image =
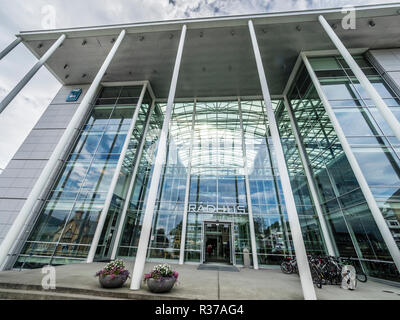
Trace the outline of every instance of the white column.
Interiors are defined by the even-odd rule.
[[[293,111],[288,101],[286,95],[284,98],[284,102],[290,121],[291,126],[295,139],[303,165],[308,183],[310,190],[311,195],[317,214],[320,224],[323,238],[327,248],[328,254],[331,256],[336,256],[334,248],[330,235],[321,207],[316,187],[314,182],[313,175],[311,171],[309,162],[302,140],[301,140],[298,128],[297,123],[294,117]]]
[[[63,156],[66,147],[71,141],[75,135],[76,130],[79,130],[80,123],[90,107],[93,99],[98,89],[101,80],[115,54],[125,35],[125,29],[120,34],[118,38],[99,71],[71,120],[46,164],[21,210],[0,246],[0,270],[3,270],[7,257],[9,252],[17,241],[18,237],[24,228],[24,224],[28,221],[35,205],[43,190],[49,182],[49,178],[52,177],[54,172]]]
[[[2,51],[0,53],[0,60],[1,60],[10,52],[23,40],[20,38],[18,38],[15,40]]]
[[[253,266],[255,270],[259,269],[258,260],[256,241],[255,233],[254,220],[252,208],[249,179],[248,174],[248,170],[247,153],[244,134],[243,119],[241,104],[240,98],[239,100],[238,106],[239,108],[239,113],[241,132],[242,142],[242,146],[244,163],[245,183],[246,191],[246,195],[248,207],[248,214],[250,231],[251,245],[252,250]]]
[[[251,20],[248,21],[249,27],[256,62],[262,91],[266,108],[270,131],[276,155],[278,168],[281,180],[286,206],[294,247],[302,287],[304,298],[307,300],[316,300],[316,296],[310,270],[308,260],[302,235],[294,198],[290,182],[289,176],[277,126],[269,92],[267,82],[263,65],[253,24]]]
[[[147,82],[143,86],[138,102],[131,121],[130,126],[125,139],[111,182],[108,188],[108,192],[97,224],[96,229],[87,258],[87,263],[92,263],[94,259],[100,238],[109,209],[114,194],[114,190],[117,184],[125,157],[131,138],[141,107],[142,102],[147,88]]]
[[[303,52],[301,56],[313,83],[324,106],[326,112],[332,124],[348,160],[371,212],[373,217],[398,270],[400,270],[400,251],[380,210],[378,206],[360,167],[354,155],[342,129],[336,117],[313,69],[308,59]]]
[[[191,171],[191,167],[193,151],[194,129],[195,118],[196,112],[196,107],[197,101],[195,98],[192,117],[191,135],[188,164],[187,169],[187,174],[184,204],[184,210],[182,223],[181,238],[180,249],[179,264],[183,264],[184,262],[185,245],[186,239],[187,223],[188,209],[189,201],[190,185]]]
[[[48,50],[32,68],[23,78],[0,103],[0,114],[25,86],[32,78],[43,65],[63,42],[66,37],[63,33],[58,39]]]
[[[169,124],[172,114],[175,95],[184,44],[186,33],[186,25],[183,25],[175,63],[167,104],[166,110],[158,144],[157,154],[155,159],[151,181],[143,220],[135,262],[134,269],[132,275],[132,279],[130,288],[133,290],[139,290],[141,285],[147,251],[152,225],[153,216],[159,183],[161,178],[162,168],[166,156],[167,140],[169,128]]]
[[[117,252],[124,224],[126,217],[127,211],[129,207],[134,185],[135,185],[136,177],[139,168],[143,150],[146,141],[146,137],[151,118],[153,110],[155,106],[155,101],[153,100],[146,122],[144,130],[141,141],[139,147],[136,152],[136,158],[132,174],[130,180],[127,194],[125,198],[125,202],[124,205],[119,222],[116,238],[115,239],[111,256],[111,258],[113,261],[116,257]]]
[[[330,26],[324,17],[321,14],[318,18],[322,26],[340,53],[351,69],[354,74],[361,85],[368,94],[383,117],[387,122],[400,142],[400,123],[374,87],[346,48]]]

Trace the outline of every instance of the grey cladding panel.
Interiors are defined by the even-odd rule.
[[[399,95],[400,93],[400,48],[391,48],[393,49],[371,50],[369,52],[369,56],[371,57],[371,61],[378,69],[383,75],[386,80]]]
[[[87,90],[88,86],[83,85],[73,86],[75,85],[67,86],[61,88],[52,102],[45,111],[34,128],[27,137],[0,177],[0,243],[18,214],[41,172],[47,162],[64,131],[76,111],[79,104],[82,100]],[[82,88],[83,91],[78,101],[73,103],[67,103],[66,99],[70,91],[77,88]]]

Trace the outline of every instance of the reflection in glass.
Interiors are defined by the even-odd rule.
[[[316,71],[322,87],[351,146],[354,154],[377,201],[383,201],[383,208],[388,208],[400,201],[395,196],[400,188],[400,162],[399,153],[395,146],[399,144],[385,121],[375,107],[368,94],[353,76],[344,60],[338,57],[326,57],[322,58],[311,58],[310,60]],[[323,201],[335,197],[337,201],[325,201],[324,206],[333,235],[340,254],[364,259],[362,264],[364,269],[372,275],[392,280],[400,280],[399,274],[387,267],[392,264],[390,255],[374,221],[356,181],[348,165],[344,166],[345,160],[343,155],[338,154],[338,160],[329,160],[329,153],[325,159],[326,170],[322,179],[320,173],[315,173],[316,179],[322,180],[319,184]],[[398,106],[399,97],[395,93],[367,60],[360,56],[356,60],[366,75],[388,106]],[[382,212],[394,237],[397,238],[394,223],[400,220],[391,214],[387,215],[390,210],[383,209]],[[332,188],[327,194],[325,186],[330,180]],[[331,153],[342,152],[340,148],[335,148]],[[346,242],[352,242],[354,246],[351,250]],[[322,144],[318,149],[320,158]],[[319,72],[320,68],[324,69],[324,73]]]
[[[115,170],[137,102],[142,86],[128,88],[116,87],[109,87],[103,88],[78,136],[64,165],[47,198],[29,237],[15,266],[30,268],[39,267],[44,263],[59,264],[81,261],[86,258],[96,229],[99,216],[103,208],[105,198]],[[120,98],[121,91],[134,93],[129,102]],[[115,206],[117,202],[113,201],[111,207]]]

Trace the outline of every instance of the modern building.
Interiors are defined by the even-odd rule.
[[[63,86],[0,177],[0,263],[3,269],[37,268],[42,266],[97,261],[119,258],[136,259],[132,288],[139,286],[145,260],[197,264],[209,262],[243,265],[249,251],[251,264],[255,269],[279,264],[284,256],[296,255],[306,292],[309,270],[305,253],[351,257],[372,277],[400,282],[400,43],[399,33],[400,4],[356,7],[356,29],[346,28],[347,13],[334,9],[156,22],[43,31],[20,32],[16,41],[3,51],[1,58],[21,41],[38,59],[38,63],[0,105],[1,111],[43,64]]]

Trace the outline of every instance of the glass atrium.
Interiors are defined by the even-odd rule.
[[[159,187],[148,253],[148,260],[178,262],[182,248],[185,263],[220,262],[243,266],[243,252],[255,250],[259,266],[277,265],[286,256],[294,254],[287,214],[264,103],[261,97],[176,99],[170,123],[166,158]],[[108,211],[96,252],[96,260],[105,260],[117,257],[132,259],[136,254],[158,138],[166,107],[164,103],[152,99],[147,91],[142,104],[137,105],[143,86],[104,87],[94,103],[92,110],[71,149],[69,155],[47,197],[26,243],[16,261],[15,268],[33,268],[48,264],[62,264],[86,261],[110,183],[115,171],[136,107],[140,109]],[[281,99],[274,100],[273,104],[307,253],[326,254],[326,246],[292,127],[287,110],[291,108],[318,193],[319,200],[336,255],[356,258],[368,275],[399,281],[399,276],[328,116],[306,69],[301,65],[287,95],[288,105]],[[313,68],[357,159],[395,239],[400,247],[400,144],[342,59],[337,57],[309,58]],[[396,116],[400,119],[400,99],[366,58],[360,56],[355,59]],[[186,230],[182,230],[184,216],[188,216]],[[252,236],[257,247],[252,248]]]

